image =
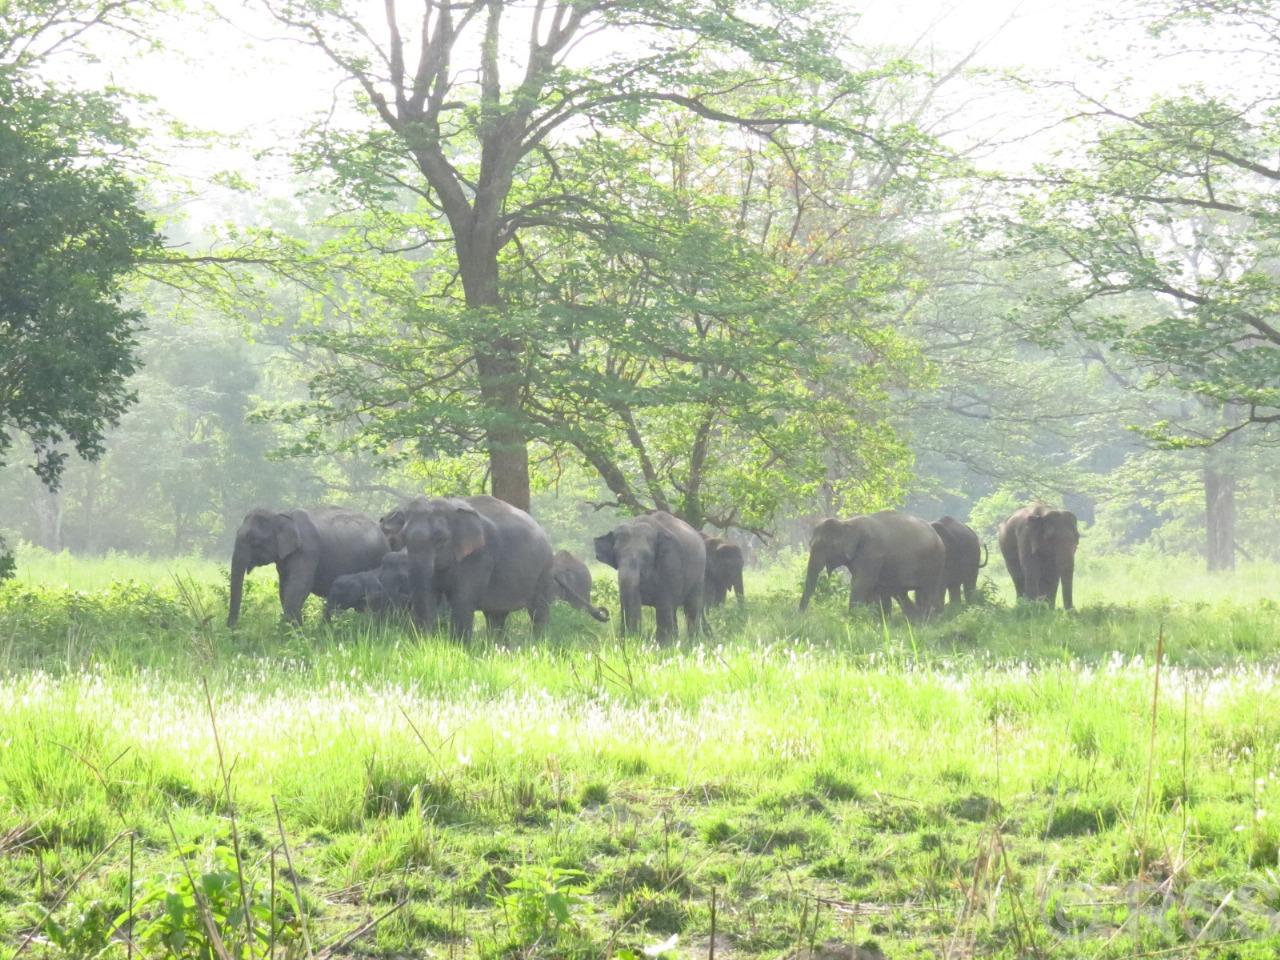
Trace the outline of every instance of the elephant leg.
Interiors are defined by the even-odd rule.
[[[921,622],[929,617],[931,598],[926,590],[917,587],[914,592],[914,597],[910,599],[908,590],[903,590],[899,598],[899,602],[908,621],[914,624]]]
[[[695,590],[686,596],[683,606],[687,633],[691,641],[700,633],[710,637],[710,627],[705,615],[703,590]]]
[[[669,600],[655,604],[655,610],[657,626],[656,638],[660,642],[665,642],[675,639],[677,634],[676,609],[675,604]]]
[[[1051,609],[1056,605],[1059,582],[1059,578],[1056,571],[1048,577],[1047,594],[1048,603]]]
[[[882,618],[886,622],[891,618],[892,614],[893,594],[888,591],[882,591],[879,597],[879,601]]]
[[[476,611],[474,603],[460,603],[456,601],[450,606],[451,618],[451,634],[456,640],[469,641],[472,637],[474,629],[474,619]]]
[[[310,593],[313,582],[314,570],[308,567],[292,567],[278,568],[279,576],[279,593],[283,614],[286,620],[297,625],[302,623],[302,611],[306,600]]]
[[[504,611],[485,611],[484,616],[487,629],[491,634],[500,635],[504,632],[508,613]]]
[[[877,587],[881,568],[881,563],[862,563],[855,567],[850,567],[851,577],[849,604],[850,613],[854,611],[858,605],[868,603],[877,598],[880,592]]]
[[[533,598],[528,610],[531,620],[533,636],[540,637],[544,633],[550,618],[550,609],[555,600],[562,596],[573,607],[584,608],[579,600],[562,591],[554,576],[552,565],[549,564],[536,584]],[[585,607],[590,606],[589,599]]]

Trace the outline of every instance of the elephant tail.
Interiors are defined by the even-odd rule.
[[[560,576],[554,576],[555,581],[566,597],[586,611],[599,622],[607,622],[610,618],[609,611],[601,607],[594,606],[589,599],[583,596]]]
[[[980,569],[986,566],[989,558],[989,554],[987,545],[985,542],[981,544],[982,552],[982,560],[978,566]]]

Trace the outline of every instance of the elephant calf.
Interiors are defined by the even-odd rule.
[[[739,608],[745,605],[743,582],[744,559],[741,547],[718,537],[702,534],[707,552],[704,607],[716,607],[725,603],[729,590],[734,590]]]
[[[591,603],[592,576],[586,565],[571,553],[561,549],[553,557],[551,572],[557,598],[563,600],[576,609],[584,610],[599,622],[607,622],[610,616],[608,611]]]
[[[378,568],[337,577],[331,585],[324,610],[324,619],[329,620],[335,611],[349,609],[382,615],[409,609],[411,598],[408,556],[404,551],[386,553]]]

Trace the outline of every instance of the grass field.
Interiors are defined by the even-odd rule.
[[[69,957],[182,956],[572,957],[709,956],[721,957],[881,957],[1274,957],[1280,947],[1280,657],[1280,567],[1253,564],[1232,577],[1206,577],[1192,560],[1134,557],[1082,560],[1075,615],[1010,605],[996,558],[991,602],[919,629],[844,612],[844,583],[833,577],[807,615],[797,616],[798,563],[751,575],[749,612],[716,611],[714,642],[663,647],[628,640],[565,607],[555,609],[551,634],[536,643],[519,621],[499,643],[479,632],[470,647],[349,616],[330,627],[280,625],[271,570],[254,573],[241,630],[225,630],[226,575],[209,563],[71,560],[25,552],[20,579],[0,587],[0,954]]]

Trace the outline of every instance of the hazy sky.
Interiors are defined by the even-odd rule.
[[[201,182],[218,169],[240,168],[270,193],[285,190],[286,155],[308,122],[332,107],[339,78],[318,51],[284,38],[278,25],[241,3],[215,0],[216,16],[180,15],[159,26],[160,52],[122,55],[111,46],[100,49],[101,65],[92,71],[96,83],[105,78],[153,96],[158,107],[187,125],[237,138],[239,146],[175,146],[165,159],[172,173]],[[850,5],[861,17],[855,34],[860,45],[910,48],[914,59],[942,71],[961,55],[982,46],[970,65],[1072,81],[1100,94],[1112,96],[1130,72],[1138,77],[1135,88],[1146,95],[1196,79],[1197,64],[1139,57],[1125,60],[1126,45],[1143,40],[1139,31],[1098,26],[1098,1],[1032,0],[893,0]],[[996,126],[1015,134],[1044,124],[1045,109],[1010,91],[1005,99],[991,96],[989,87],[982,102],[970,109],[988,133]],[[1104,68],[1089,59],[1104,39],[1115,64]],[[1021,160],[1031,159],[1044,141],[1007,148]],[[218,219],[215,207],[199,216],[199,201],[191,207],[198,219]],[[381,4],[370,2],[372,25],[379,26]],[[337,104],[349,103],[349,88],[340,93]],[[274,151],[274,158],[254,156],[262,150]]]

